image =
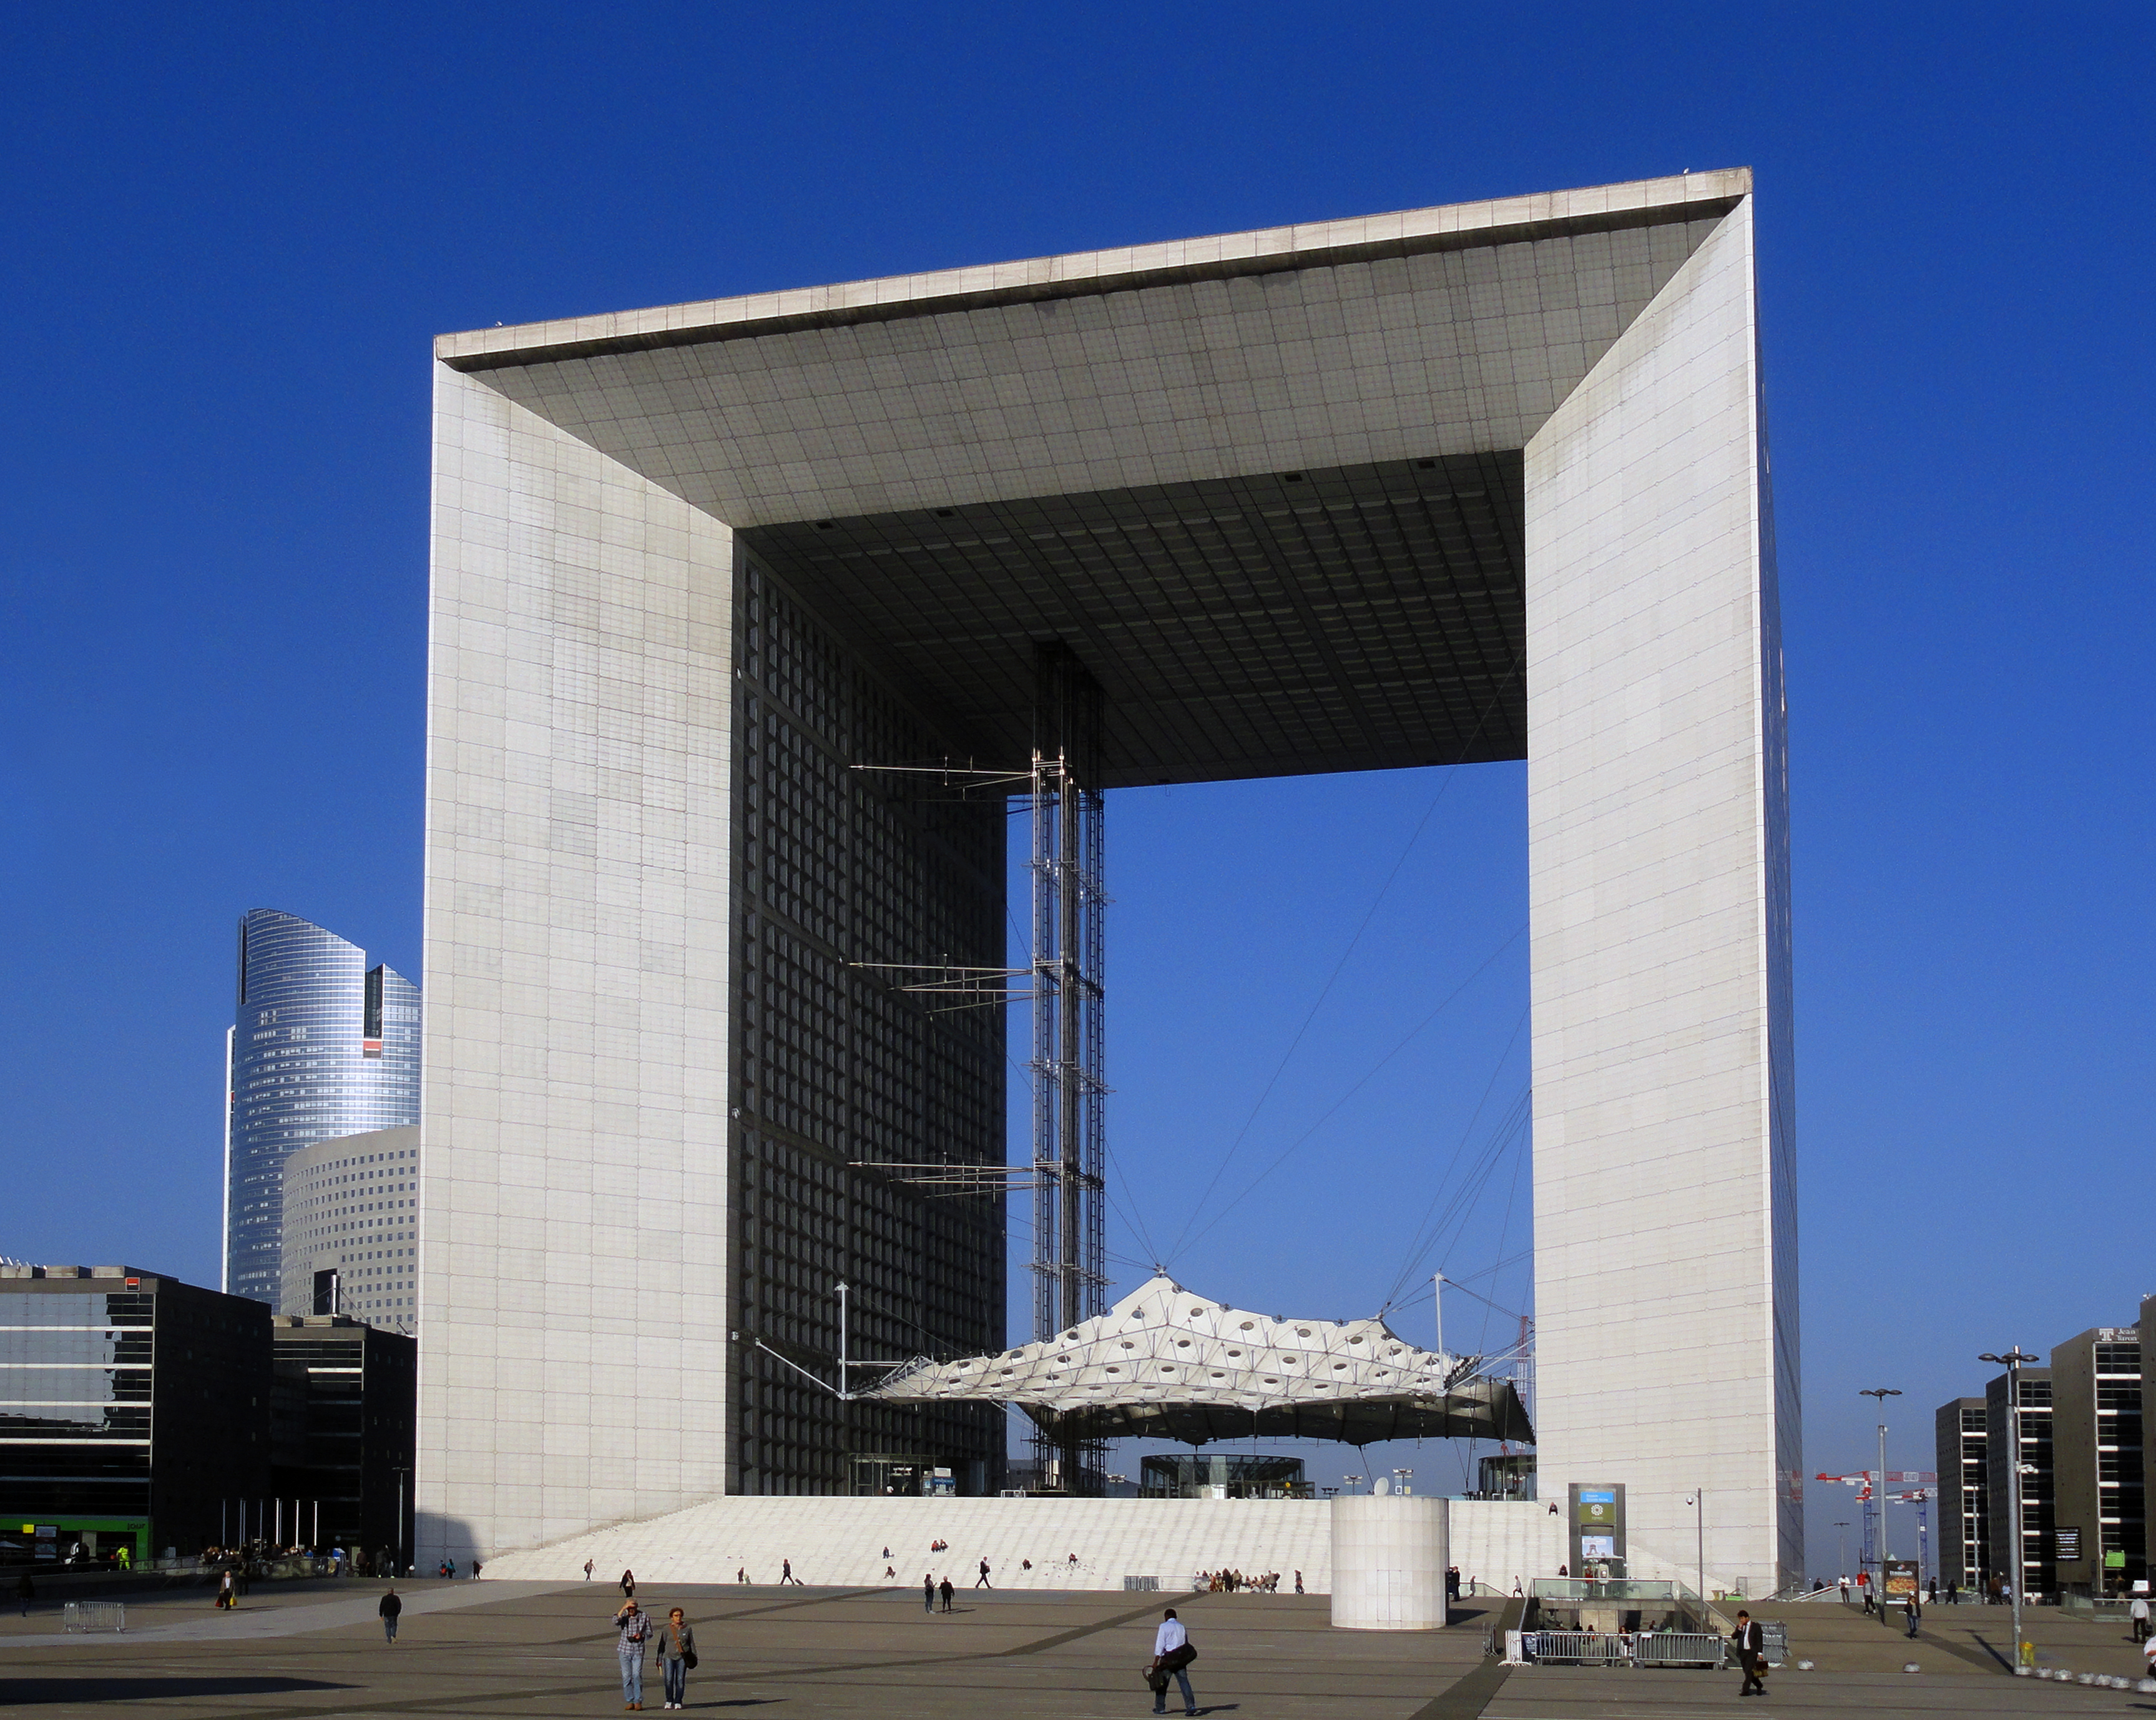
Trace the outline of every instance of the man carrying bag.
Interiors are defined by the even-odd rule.
[[[1147,1681],[1155,1697],[1154,1714],[1166,1714],[1165,1697],[1171,1675],[1179,1687],[1188,1717],[1199,1712],[1186,1670],[1197,1656],[1197,1651],[1188,1641],[1187,1630],[1178,1620],[1174,1608],[1168,1608],[1157,1633],[1152,1659],[1146,1671]]]
[[[1740,1610],[1737,1615],[1736,1627],[1731,1636],[1745,1676],[1739,1696],[1764,1695],[1763,1631],[1758,1622],[1752,1620],[1748,1611]]]

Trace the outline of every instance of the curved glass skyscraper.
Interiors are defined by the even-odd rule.
[[[331,1137],[414,1124],[418,1122],[420,993],[417,987],[384,965],[368,967],[363,950],[318,926],[278,910],[255,909],[239,922],[238,1006],[228,1050],[225,1290],[276,1306],[280,1294],[284,1163],[298,1149]]]

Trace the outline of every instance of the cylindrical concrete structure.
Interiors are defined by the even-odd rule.
[[[1446,1622],[1445,1574],[1449,1560],[1446,1504],[1442,1498],[1362,1495],[1336,1497],[1332,1505],[1332,1584],[1331,1622],[1336,1628],[1405,1630],[1440,1629]]]

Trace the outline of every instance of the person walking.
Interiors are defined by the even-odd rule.
[[[217,1610],[231,1610],[235,1604],[235,1582],[234,1572],[228,1568],[221,1575],[214,1602]]]
[[[1759,1623],[1752,1620],[1748,1611],[1739,1610],[1731,1638],[1743,1671],[1743,1681],[1740,1688],[1740,1697],[1765,1694],[1763,1673],[1763,1633]]]
[[[953,1611],[954,1586],[947,1574],[942,1580],[938,1587],[942,1602],[942,1610],[947,1615]]]
[[[626,1599],[633,1599],[635,1593],[635,1579],[632,1570],[625,1569],[618,1580],[618,1585]]]
[[[380,1598],[377,1610],[385,1631],[386,1641],[393,1645],[397,1638],[403,1602],[393,1589],[393,1583]]]
[[[583,1567],[584,1579],[588,1582],[593,1579],[596,1561],[588,1558]]]
[[[2149,1601],[2146,1595],[2136,1594],[2130,1602],[2128,1610],[2133,1640],[2138,1644],[2148,1642],[2151,1635]]]
[[[936,1597],[936,1586],[932,1573],[924,1573],[923,1587],[924,1612],[933,1614]]]
[[[636,1600],[629,1598],[613,1619],[619,1635],[617,1647],[625,1711],[639,1711],[644,1707],[641,1686],[647,1646],[653,1634],[651,1620],[639,1611]]]
[[[984,1558],[979,1562],[976,1588],[993,1588],[990,1580],[990,1565],[988,1561]]]
[[[28,1617],[35,1596],[35,1586],[30,1573],[26,1570],[20,1576],[16,1589],[16,1594],[20,1604],[22,1617]]]
[[[1948,1585],[1947,1594],[1947,1603],[1950,1607],[1959,1604],[1959,1586],[1957,1580],[1950,1580]]]
[[[1148,1681],[1152,1681],[1155,1701],[1153,1713],[1164,1715],[1168,1680],[1172,1676],[1178,1686],[1187,1716],[1195,1716],[1198,1711],[1187,1670],[1198,1653],[1173,1607],[1165,1610],[1162,1624],[1157,1630],[1153,1656],[1148,1672]]]
[[[785,1586],[790,1584],[794,1586],[805,1586],[793,1575],[789,1558],[783,1560],[781,1586]]]
[[[1906,1617],[1907,1635],[1912,1640],[1917,1637],[1922,1613],[1917,1594],[1912,1589],[1908,1596],[1906,1606]]]
[[[1294,1574],[1294,1592],[1298,1594],[1305,1594],[1304,1580],[1301,1570],[1296,1569]]]
[[[665,1707],[679,1710],[685,1707],[685,1676],[698,1663],[693,1628],[687,1624],[683,1608],[671,1608],[667,1623],[660,1634],[659,1654],[664,1684]]]

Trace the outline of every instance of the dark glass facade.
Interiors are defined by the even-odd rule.
[[[289,1317],[274,1321],[273,1458],[275,1492],[318,1508],[318,1545],[408,1553],[416,1409],[416,1341],[349,1318]],[[314,1535],[316,1516],[304,1519]]]
[[[369,968],[363,950],[318,926],[278,910],[256,909],[240,921],[238,1003],[230,1055],[225,1289],[275,1307],[281,1291],[285,1162],[293,1153],[321,1140],[418,1122],[420,998],[418,988],[384,965]]]
[[[138,1558],[170,1544],[186,1553],[219,1541],[223,1506],[266,1491],[270,1343],[268,1313],[250,1302],[125,1269],[11,1268],[0,1279],[0,1522],[58,1524],[64,1540],[78,1533],[130,1540]]]
[[[851,1285],[855,1354],[957,1356],[1003,1348],[1006,1235],[1002,1199],[939,1199],[864,1166],[860,1161],[1001,1165],[1005,1152],[1005,1025],[1000,1009],[937,1009],[854,965],[856,962],[935,962],[1000,968],[1004,953],[1005,804],[914,795],[852,766],[932,758],[947,752],[765,571],[752,562],[737,592],[737,833],[741,901],[735,1096],[740,1317],[745,1332],[798,1361],[820,1363],[839,1351],[837,1282]],[[737,1492],[816,1495],[878,1490],[891,1461],[950,1468],[961,1493],[990,1492],[998,1484],[1006,1422],[1002,1407],[957,1403],[905,1407],[834,1400],[762,1349],[741,1346]]]

